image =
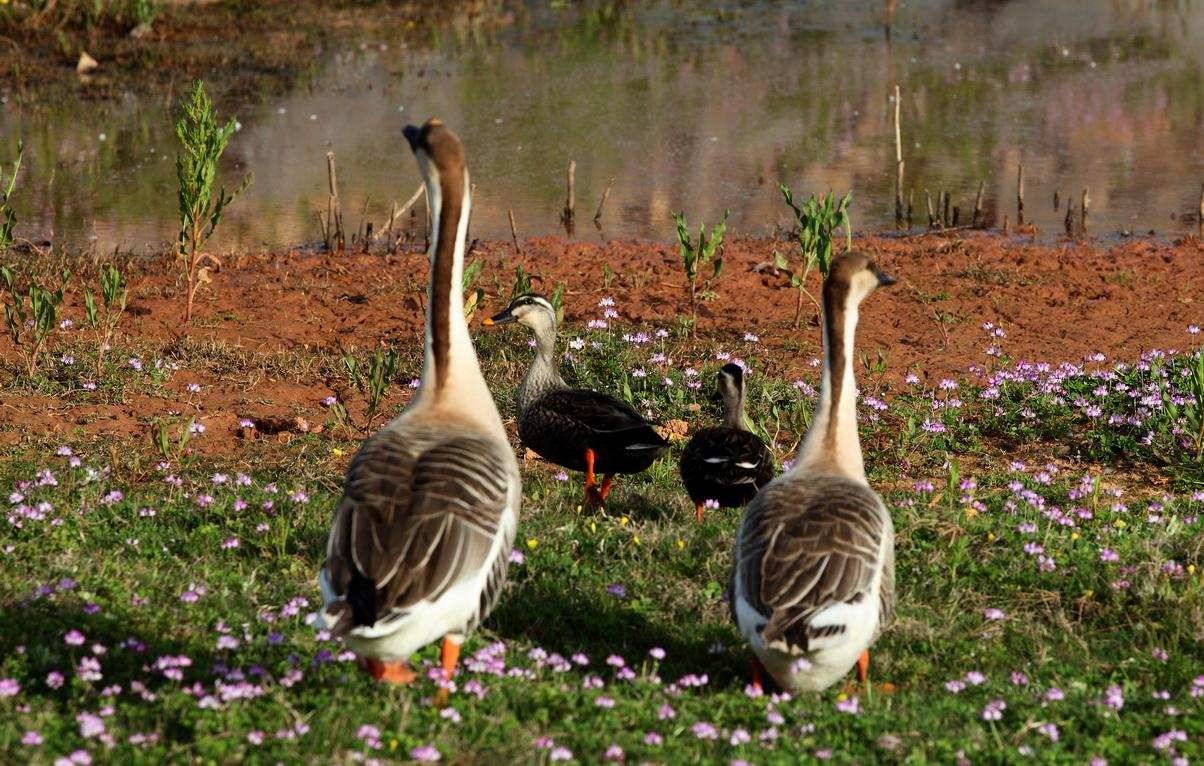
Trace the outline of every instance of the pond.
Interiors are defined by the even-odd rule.
[[[216,248],[283,248],[319,239],[318,215],[326,206],[326,152],[336,152],[344,217],[350,230],[366,219],[378,224],[419,185],[400,127],[438,114],[465,138],[476,189],[474,236],[509,238],[511,210],[521,237],[561,232],[566,165],[575,160],[579,238],[672,238],[671,210],[710,222],[730,208],[732,231],[765,235],[788,221],[777,183],[805,192],[852,190],[854,227],[879,231],[893,226],[895,167],[893,90],[899,84],[906,189],[914,189],[915,225],[925,224],[924,190],[950,192],[965,221],[981,181],[992,220],[1015,219],[1016,166],[1025,164],[1026,217],[1050,237],[1061,233],[1066,201],[1089,189],[1091,233],[1194,231],[1204,172],[1204,3],[1107,0],[918,0],[898,6],[888,35],[883,2],[519,2],[474,24],[433,29],[429,44],[407,47],[399,30],[321,50],[315,74],[294,91],[223,111],[241,122],[223,169],[230,184],[249,171],[255,179],[219,231]],[[150,249],[172,240],[175,228],[173,105],[168,98],[129,96],[99,105],[85,98],[76,102],[32,107],[0,106],[0,159],[11,160],[18,135],[26,140],[26,168],[17,197],[20,234],[75,247]],[[599,229],[590,220],[611,178],[614,182]]]

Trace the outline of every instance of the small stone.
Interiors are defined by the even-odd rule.
[[[86,74],[96,70],[99,66],[98,61],[92,57],[86,52],[81,52],[77,64],[76,69],[78,74]]]

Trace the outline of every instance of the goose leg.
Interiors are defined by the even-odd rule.
[[[863,651],[857,661],[857,674],[858,682],[863,685],[867,683],[870,663],[870,656],[868,650]]]
[[[358,661],[359,665],[377,680],[386,683],[401,685],[406,685],[413,682],[416,678],[416,673],[403,661],[396,661],[388,662],[373,658],[360,657]]]
[[[434,703],[436,707],[445,707],[448,701],[450,682],[455,672],[460,652],[463,636],[444,635],[441,647],[441,660],[444,682],[440,687],[436,694]]]
[[[695,511],[696,521],[700,524],[703,520],[704,514],[704,503],[696,502],[695,505]]]
[[[599,490],[599,495],[604,502],[608,497],[614,481],[614,474],[606,474]]]
[[[595,508],[600,507],[604,504],[605,498],[598,489],[595,471],[596,455],[593,449],[587,448],[584,456],[586,467],[585,486],[585,499],[587,507]]]
[[[753,655],[750,663],[751,685],[757,692],[763,692],[763,687],[764,667],[757,657]]]

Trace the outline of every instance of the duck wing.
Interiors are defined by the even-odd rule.
[[[879,598],[879,629],[888,624],[893,612],[893,525],[879,497],[864,484],[838,477],[818,477],[814,479],[780,481],[769,485],[749,504],[739,536],[736,565],[743,580],[743,599],[768,620],[760,633],[765,643],[795,652],[806,652],[812,640],[842,633],[847,626],[830,618],[817,623],[813,618],[840,604],[857,604],[868,598]],[[840,609],[828,614],[838,618]]]
[[[539,426],[551,433],[565,434],[569,439],[597,448],[608,448],[662,450],[669,445],[655,430],[652,424],[642,416],[628,403],[603,393],[581,389],[562,389],[547,393],[536,402],[530,417],[539,419]]]
[[[682,454],[680,468],[683,481],[693,495],[695,486],[704,492],[713,489],[737,490],[743,488],[758,488],[772,480],[774,473],[773,457],[762,440],[749,431],[723,426],[702,429],[693,436]],[[701,500],[718,498],[702,497]]]
[[[508,513],[518,514],[513,492],[519,481],[512,457],[491,440],[475,435],[451,436],[383,430],[367,441],[354,459],[347,474],[344,496],[337,508],[328,547],[324,574],[337,599],[327,607],[327,624],[335,635],[403,617],[409,607],[423,601],[435,601],[459,581],[479,575],[483,568],[490,568],[475,616],[465,628],[470,630],[490,612],[503,585],[515,526],[505,521]]]

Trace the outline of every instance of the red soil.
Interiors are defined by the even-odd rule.
[[[1204,319],[1196,301],[1204,285],[1204,244],[1192,239],[1176,243],[1136,240],[1110,246],[1077,243],[1039,245],[986,233],[899,238],[874,236],[856,242],[900,283],[875,295],[863,310],[857,348],[872,360],[880,350],[887,358],[888,378],[912,369],[931,378],[956,375],[988,360],[983,351],[992,342],[980,326],[986,321],[1002,325],[1008,336],[998,343],[1013,360],[1078,361],[1097,351],[1112,360],[1131,359],[1151,348],[1185,347],[1194,341],[1185,328]],[[337,256],[296,252],[229,259],[198,301],[197,319],[186,335],[253,352],[310,351],[394,344],[412,349],[420,343],[427,267],[424,254]],[[668,325],[689,312],[689,300],[682,288],[676,246],[628,242],[597,244],[553,238],[528,239],[518,257],[507,242],[476,243],[470,256],[486,263],[479,285],[487,291],[482,314],[502,304],[499,290],[508,297],[516,263],[537,277],[534,286],[549,293],[558,282],[567,284],[565,333],[583,329],[586,320],[600,316],[599,298],[613,295],[623,324],[642,329]],[[168,386],[180,394],[176,402],[136,395],[119,404],[92,405],[86,395],[57,398],[24,394],[12,389],[0,394],[0,443],[14,443],[26,435],[81,430],[89,434],[145,434],[147,415],[176,411],[199,414],[209,430],[230,435],[241,416],[301,416],[316,426],[326,418],[319,401],[332,390],[320,379],[307,386],[270,378],[251,368],[234,380],[206,379],[204,374],[182,369]],[[733,240],[727,248],[726,267],[714,299],[699,305],[699,333],[750,356],[744,332],[758,334],[757,363],[768,375],[801,375],[819,349],[814,306],[805,303],[803,328],[793,329],[796,297],[785,276],[756,266],[772,261],[772,251],[792,252],[786,241]],[[131,278],[131,315],[122,323],[120,344],[162,349],[180,336],[181,299],[174,274],[152,268]],[[239,442],[225,438],[199,440],[204,450],[226,451]],[[15,362],[13,347],[0,340],[0,359]],[[71,295],[66,314],[79,319],[79,295]],[[193,381],[204,384],[201,394],[187,394],[183,386]],[[615,273],[610,287],[604,287],[604,264]]]

